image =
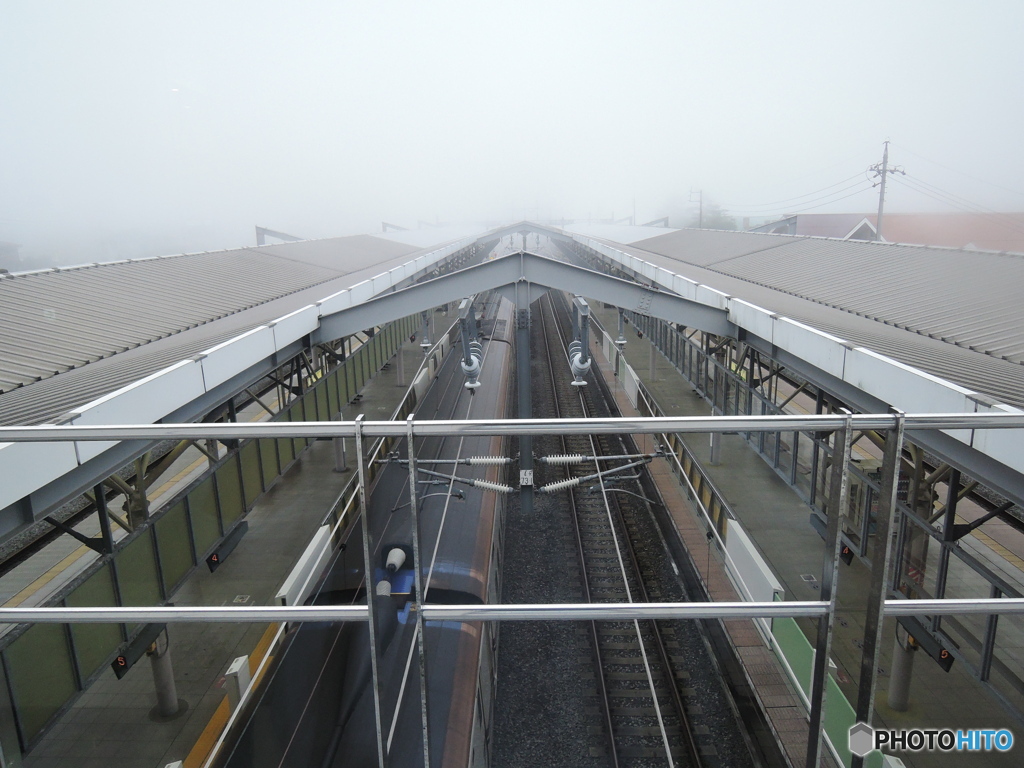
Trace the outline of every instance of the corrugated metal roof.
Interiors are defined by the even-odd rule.
[[[742,255],[774,248],[792,241],[786,236],[744,232],[694,229],[682,229],[632,243],[636,247],[669,256],[675,259],[699,266],[706,266]]]
[[[146,259],[10,275],[0,282],[0,394],[136,348],[353,272],[416,252],[412,247],[365,235],[264,247]]]
[[[701,264],[715,271],[766,286],[978,352],[1019,364],[1024,363],[1024,302],[1019,301],[1024,282],[1024,257],[999,253],[851,241],[756,234],[752,237],[767,237],[765,247],[729,257],[706,259]],[[692,240],[681,230],[674,241],[665,236],[636,244],[640,247],[691,263]],[[728,233],[718,233],[728,242]]]
[[[1007,306],[1016,286],[1024,286],[1024,258],[966,251],[814,239],[775,235],[756,235],[780,244],[772,249],[756,249],[708,267],[696,266],[672,254],[653,251],[652,244],[664,252],[689,253],[693,243],[679,243],[675,249],[669,235],[618,248],[723,292],[814,327],[1010,405],[1024,408],[1024,367],[1011,356],[986,353],[963,341],[968,338],[993,346],[1003,334],[1008,349],[1024,340],[1021,307]],[[957,280],[961,257],[969,261],[980,254],[989,257],[977,263],[975,273]],[[941,324],[962,343],[926,334],[923,325],[937,331]],[[917,323],[914,327],[897,325],[894,318]],[[872,309],[876,316],[846,308]],[[686,237],[687,229],[674,234]],[[734,234],[722,232],[723,240]]]

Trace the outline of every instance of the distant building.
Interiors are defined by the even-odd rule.
[[[23,263],[20,254],[20,245],[13,243],[0,241],[0,269],[12,272],[23,269]]]
[[[883,241],[890,242],[1024,253],[1024,213],[892,213],[884,215]],[[851,240],[876,240],[876,214],[797,214],[753,228],[749,231],[783,234],[830,237]]]

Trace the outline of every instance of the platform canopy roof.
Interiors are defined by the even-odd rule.
[[[1021,256],[769,234],[617,227],[603,234],[593,227],[553,228],[522,222],[429,248],[368,235],[11,275],[0,279],[0,361],[5,391],[0,394],[0,425],[145,423],[192,420],[313,344],[493,288],[520,301],[551,289],[568,291],[714,333],[738,337],[867,413],[895,407],[910,413],[990,412],[1024,405],[1024,313],[1017,298],[1024,267]],[[0,492],[0,517],[14,509],[4,531],[41,512],[36,491],[74,471],[54,500],[87,486],[83,473],[98,472],[97,458],[104,450],[112,472],[130,448],[65,442],[59,452],[43,443],[0,443],[0,475],[18,479]],[[1013,430],[963,430],[929,437],[928,448],[954,462],[978,461],[979,477],[1013,498],[1024,499],[1024,452]],[[537,232],[564,246],[561,260],[493,247],[501,236]]]

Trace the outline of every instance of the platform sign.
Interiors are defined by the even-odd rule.
[[[134,640],[122,646],[111,665],[117,679],[122,679],[156,641],[160,634],[166,630],[166,624],[162,623],[147,623]]]
[[[900,616],[898,621],[908,633],[913,644],[922,649],[939,664],[945,672],[949,672],[955,659],[952,653],[946,648],[915,618],[907,616]]]

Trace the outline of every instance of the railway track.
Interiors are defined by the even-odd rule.
[[[653,621],[591,622],[585,631],[595,655],[582,663],[593,671],[599,725],[591,729],[602,731],[607,762],[614,766],[701,766],[700,755],[681,692],[689,677],[681,656],[672,654],[676,645],[675,628]],[[635,448],[618,436],[566,436],[556,440],[562,454],[594,457],[589,462],[543,466],[537,484],[570,480],[578,484],[561,492],[574,520],[574,544],[579,558],[581,599],[586,602],[644,602],[662,599],[660,592],[650,593],[646,582],[652,575],[641,566],[631,542],[638,536],[634,520],[639,515],[649,515],[638,484],[628,482],[644,461],[636,457]],[[550,293],[540,304],[534,344],[545,357],[550,386],[540,388],[549,394],[535,403],[536,415],[558,418],[608,415],[609,409],[594,386],[573,388],[567,360],[568,341],[561,335],[558,308]],[[593,477],[616,467],[625,467],[624,471]]]

